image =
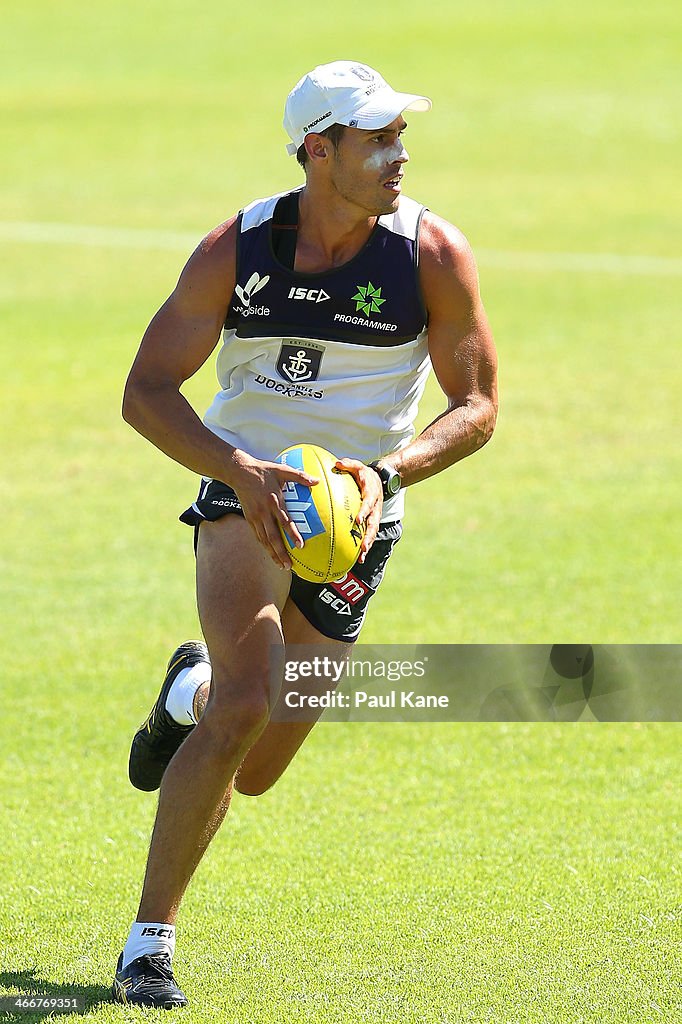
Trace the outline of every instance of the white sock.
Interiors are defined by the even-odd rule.
[[[134,922],[131,927],[130,933],[123,951],[123,968],[140,956],[151,954],[167,953],[172,960],[175,949],[175,926],[165,923],[143,922]]]
[[[193,709],[194,696],[201,685],[211,681],[211,665],[205,662],[200,662],[179,672],[172,685],[166,699],[166,709],[173,719],[181,725],[197,725],[197,720]]]

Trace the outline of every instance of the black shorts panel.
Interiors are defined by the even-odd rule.
[[[389,558],[395,545],[402,535],[402,525],[400,520],[382,524],[364,563],[356,563],[341,580],[325,584],[312,583],[301,579],[292,573],[290,598],[309,622],[327,638],[351,642],[358,638],[369,602],[379,587]],[[238,496],[231,487],[217,480],[202,480],[199,494],[195,502],[179,517],[182,522],[195,528],[195,552],[199,528],[202,522],[215,521],[229,514],[244,515]]]
[[[179,516],[180,521],[188,525],[196,527],[204,521],[214,521],[230,513],[237,514],[243,517],[243,511],[238,496],[230,486],[217,480],[202,479],[197,500]]]

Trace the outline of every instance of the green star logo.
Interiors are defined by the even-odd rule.
[[[352,297],[352,301],[356,301],[356,312],[363,311],[368,318],[371,313],[379,313],[383,304],[386,300],[381,297],[382,288],[375,288],[370,281],[366,286],[357,285],[357,294]]]

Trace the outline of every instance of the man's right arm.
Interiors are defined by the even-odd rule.
[[[146,331],[127,380],[123,402],[123,418],[168,456],[200,475],[218,479],[232,486],[238,494],[247,520],[274,561],[288,569],[291,563],[276,525],[280,522],[297,538],[299,532],[286,512],[281,490],[284,481],[295,480],[309,484],[317,481],[300,471],[258,460],[226,443],[206,428],[180,390],[182,384],[203,365],[217,344],[234,288],[236,276],[236,218],[215,229],[204,239],[188,261],[172,294],[155,315]]]
[[[206,428],[180,391],[181,385],[199,369],[214,350],[219,339],[235,281],[235,221],[230,221],[218,228],[203,240],[185,266],[175,289],[153,318],[146,331],[127,380],[123,400],[123,416],[126,421],[167,455],[198,474],[227,481],[233,470],[235,451]]]

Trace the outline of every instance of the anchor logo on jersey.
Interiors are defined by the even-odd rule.
[[[322,357],[325,350],[325,346],[307,340],[293,339],[283,339],[277,359],[276,368],[280,377],[291,383],[301,383],[316,380],[319,375]]]

